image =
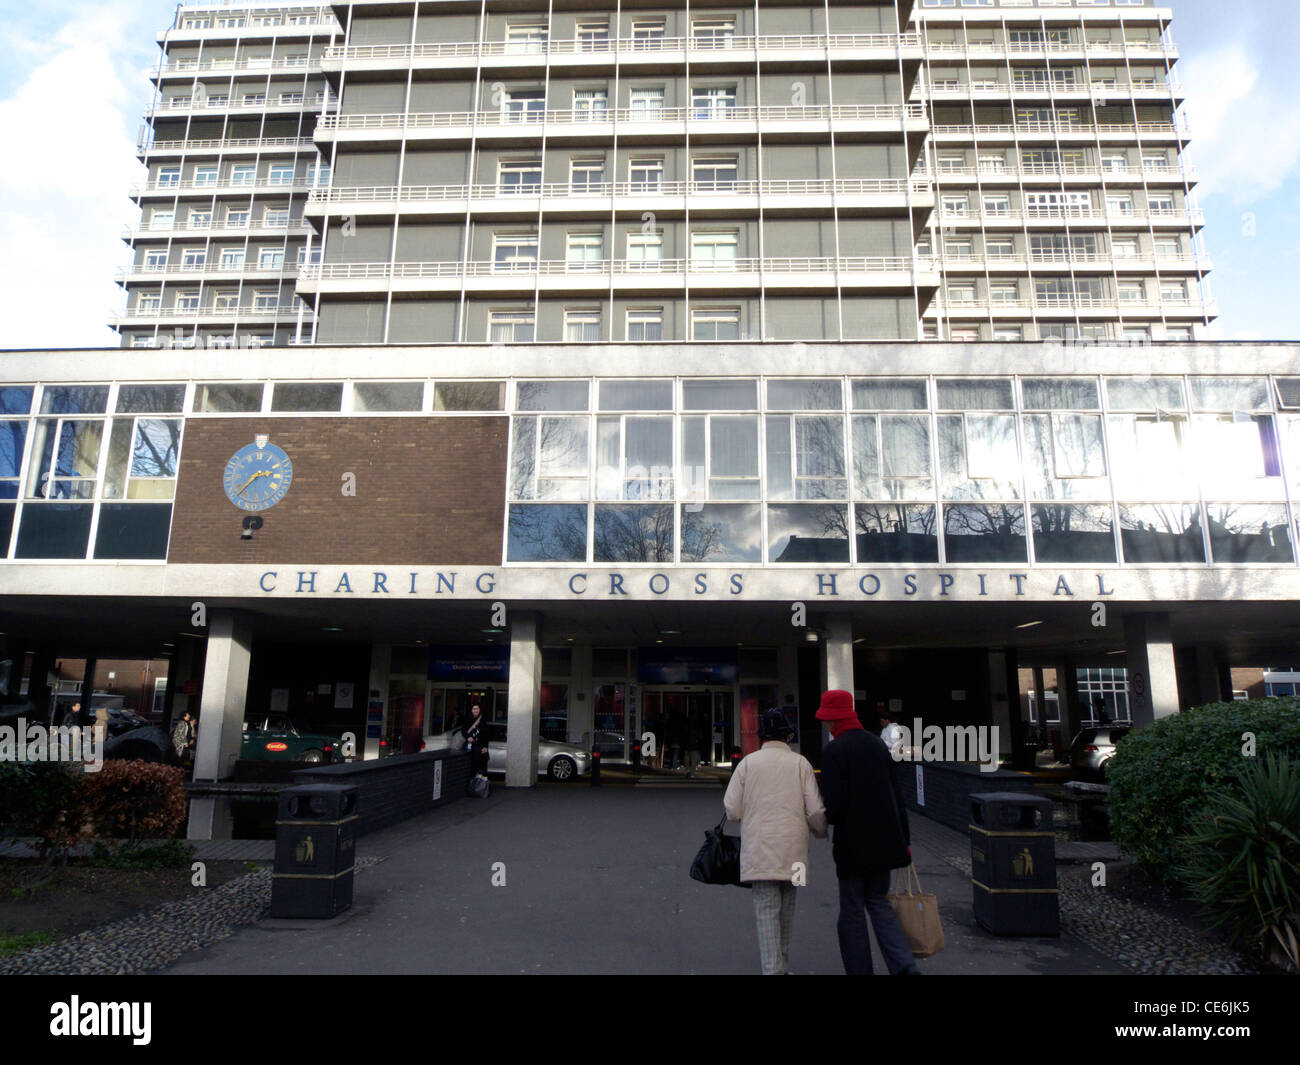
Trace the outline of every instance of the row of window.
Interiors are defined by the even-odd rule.
[[[1085,308],[1115,298],[1121,303],[1140,303],[1157,298],[1157,282],[1155,278],[1119,277],[1112,287],[1110,278],[1079,276],[1075,277],[1037,277],[1032,282],[1033,301],[1040,308],[1078,307]],[[1015,280],[989,280],[983,288],[990,303],[1015,303],[1025,298],[1023,284]],[[960,282],[949,279],[942,288],[949,306],[976,302],[978,288],[975,282]],[[1186,302],[1191,294],[1187,282],[1182,279],[1161,278],[1158,283],[1158,299],[1163,302],[1177,304]]]
[[[1023,195],[1024,213],[1029,218],[1091,217],[1095,211],[1093,190],[1025,191]],[[943,192],[940,196],[940,209],[944,220],[981,217],[988,219],[1012,216],[1013,206],[1013,193],[987,192],[975,200],[969,192]],[[1138,209],[1132,192],[1118,192],[1101,189],[1106,213],[1112,216],[1136,216]],[[1152,215],[1174,217],[1179,213],[1178,202],[1173,193],[1149,190],[1145,193],[1146,211]]]
[[[277,312],[282,308],[289,309],[293,297],[285,297],[277,290],[253,290],[248,300],[241,301],[239,290],[209,290],[210,299],[205,301],[200,290],[183,290],[175,292],[171,304],[164,310],[161,292],[141,292],[135,302],[134,313],[140,315],[155,314],[191,314],[206,308],[216,312],[244,310],[265,313]]]
[[[1082,260],[1103,256],[1119,259],[1138,258],[1146,242],[1138,235],[1073,230],[1067,231],[1041,230],[1027,234],[1027,241],[1009,233],[987,233],[982,236],[981,249],[984,256],[992,260],[1017,257],[1017,248],[1027,246],[1029,257],[1041,261],[1077,259]],[[1156,258],[1177,258],[1184,254],[1182,235],[1157,233],[1149,240],[1152,252]],[[941,246],[946,259],[972,258],[974,236],[962,234],[945,238]],[[931,239],[927,236],[918,242],[918,255],[928,258],[932,252]]]
[[[1098,154],[1099,164],[1093,164],[1093,153],[1092,149],[1063,147],[1048,147],[1022,148],[1019,153],[1020,168],[1030,172],[1039,171],[1046,173],[1067,172],[1097,165],[1104,172],[1127,172],[1130,166],[1130,153],[1123,149],[1102,149]],[[1010,166],[1006,151],[981,148],[976,154],[976,166],[981,173],[995,174],[1009,172]],[[971,163],[971,153],[960,150],[941,150],[936,153],[936,168],[939,175],[964,171]],[[1170,155],[1168,151],[1143,148],[1139,154],[1143,171],[1156,174],[1168,172]]]
[[[193,167],[188,184],[193,187],[215,186],[219,184],[242,186],[259,184],[274,185],[293,185],[296,181],[297,166],[293,163],[272,163],[267,166],[259,180],[257,163],[228,165],[223,181],[220,166],[216,164],[200,164]],[[178,164],[159,167],[152,182],[156,188],[179,187],[182,182],[182,169]],[[330,169],[328,165],[308,164],[302,179],[305,184],[327,186],[330,182]]]
[[[165,249],[150,248],[145,250],[137,268],[145,272],[162,271],[171,266],[186,270],[200,270],[210,265],[215,269],[227,271],[244,269],[246,265],[259,271],[279,270],[284,266],[285,250],[282,245],[249,248],[229,247],[208,249],[201,247],[183,247],[169,252]],[[320,249],[313,249],[311,253],[304,247],[297,250],[296,256],[298,265],[320,261]]]
[[[241,228],[256,224],[266,228],[286,228],[301,221],[301,217],[293,217],[288,206],[260,205],[260,214],[256,214],[253,207],[227,206],[220,215],[215,215],[212,207],[191,207],[184,213],[184,228],[193,229],[216,226],[220,228]],[[157,208],[150,212],[148,228],[162,230],[176,229],[181,218],[177,210],[170,208]]]
[[[232,29],[250,27],[260,27],[322,25],[335,24],[332,13],[323,8],[315,12],[287,12],[235,14],[208,13],[182,14],[179,20],[179,28],[185,30],[197,30],[215,28]]]
[[[304,106],[319,107],[328,103],[336,103],[338,98],[324,91],[292,90],[268,93],[263,91],[244,92],[233,96],[227,91],[198,91],[201,85],[189,94],[163,97],[163,105],[170,110],[181,110],[193,108],[223,108],[238,107],[245,108],[271,106]]]
[[[1294,537],[1286,507],[1215,503],[1058,505],[988,504],[903,505],[754,503],[682,504],[511,504],[508,509],[506,560],[513,563],[800,564],[1054,564],[1058,565],[1153,564],[1294,564]],[[881,590],[865,576],[861,588],[868,596]],[[1075,588],[1069,594],[1092,594],[1096,590]]]
[[[932,91],[980,91],[1005,92],[1009,84],[1013,89],[1037,93],[1053,91],[1114,91],[1122,88],[1155,89],[1167,86],[1163,76],[1157,77],[1153,72],[1145,76],[1139,74],[1122,78],[1112,75],[1097,76],[1082,68],[1056,66],[1052,67],[1019,66],[1012,68],[1010,82],[1000,79],[996,74],[988,73],[981,77],[972,72],[969,80],[962,80],[953,71],[943,71],[943,76],[930,76],[929,87]]]

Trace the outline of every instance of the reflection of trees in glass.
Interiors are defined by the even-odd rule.
[[[586,505],[512,505],[510,509],[508,560],[513,561],[586,561]]]
[[[911,533],[934,535],[936,528],[935,507],[898,504],[858,504],[855,508],[858,533]]]
[[[981,504],[946,508],[945,530],[948,535],[967,535],[1009,537],[1023,535],[1024,508],[1018,504]]]
[[[26,421],[2,421],[0,425],[0,477],[17,477],[20,471],[26,434]]]
[[[1120,507],[1120,521],[1122,530],[1181,535],[1198,531],[1197,508],[1178,504],[1153,504],[1139,507]]]
[[[681,561],[686,562],[731,561],[758,561],[761,557],[758,548],[759,516],[757,506],[703,508],[697,511],[687,507],[682,508],[681,527]],[[716,516],[720,514],[735,515],[730,525]]]
[[[137,422],[135,444],[131,465],[131,477],[173,477],[176,473],[182,423],[178,420],[142,419]]]
[[[673,508],[669,506],[656,507],[597,507],[593,558],[598,562],[673,562]]]

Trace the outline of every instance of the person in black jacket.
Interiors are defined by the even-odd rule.
[[[841,955],[846,975],[869,975],[873,972],[867,920],[868,915],[890,974],[919,974],[910,946],[888,901],[891,870],[910,865],[910,835],[905,808],[896,782],[894,761],[882,739],[864,729],[855,713],[852,694],[834,689],[823,694],[816,718],[827,722],[833,737],[822,753],[820,784],[828,822],[834,827],[832,845],[840,893],[840,910],[837,927]]]
[[[466,749],[470,756],[470,777],[486,772],[488,764],[488,742],[487,727],[482,715],[482,708],[477,703],[472,706],[472,717],[462,729],[466,742]]]

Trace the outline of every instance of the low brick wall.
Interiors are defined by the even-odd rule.
[[[929,762],[920,763],[898,762],[895,768],[905,803],[909,811],[919,812],[965,834],[970,823],[970,795],[994,792],[1033,792],[1033,778],[1018,773],[1000,769],[993,772],[982,772],[977,765],[957,763]],[[924,806],[917,803],[917,770],[919,766],[924,776]]]
[[[462,751],[438,750],[394,757],[302,769],[293,774],[293,784],[329,783],[355,785],[359,791],[357,836],[362,836],[447,804],[465,796],[469,773],[469,755]],[[441,768],[440,797],[434,798],[435,776]]]

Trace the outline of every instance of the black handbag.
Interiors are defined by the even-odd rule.
[[[690,869],[690,877],[705,884],[728,885],[751,887],[740,880],[740,861],[741,841],[739,837],[725,835],[727,816],[725,812],[718,826],[705,832],[705,842],[696,854]]]

